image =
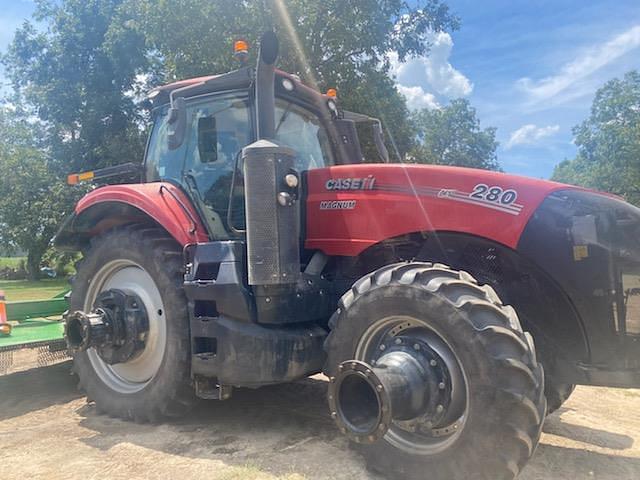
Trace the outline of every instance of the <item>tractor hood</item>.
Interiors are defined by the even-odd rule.
[[[551,193],[564,190],[586,190],[565,184],[482,170],[432,165],[382,164],[360,164],[338,166],[308,171],[307,224],[306,247],[312,249],[319,249],[330,255],[356,255],[380,241],[412,232],[444,231],[465,233],[489,239],[515,249],[526,225],[536,210]]]

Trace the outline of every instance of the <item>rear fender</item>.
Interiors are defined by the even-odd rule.
[[[188,244],[208,241],[209,237],[195,209],[186,195],[175,185],[165,182],[143,184],[112,185],[99,188],[84,196],[77,204],[74,212],[66,221],[54,240],[55,245],[59,250],[75,251],[82,250],[91,238],[120,225],[138,223],[162,226],[182,247]]]

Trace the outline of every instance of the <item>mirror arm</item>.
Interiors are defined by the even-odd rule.
[[[388,151],[384,142],[384,135],[381,122],[377,118],[373,125],[374,139],[378,153],[384,163],[389,163],[390,160]]]
[[[169,97],[170,103],[168,123],[174,127],[169,131],[168,136],[169,150],[175,150],[181,146],[184,141],[184,138],[186,130],[186,106],[184,96],[177,96],[180,94],[185,92],[205,85],[205,82],[199,82],[199,83],[179,88],[171,91]]]

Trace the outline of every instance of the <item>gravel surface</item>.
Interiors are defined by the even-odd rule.
[[[0,377],[0,476],[1,480],[30,478],[65,479],[133,479],[137,478],[174,479],[206,478],[215,480],[252,479],[310,479],[381,480],[367,472],[360,457],[350,449],[328,416],[324,398],[325,386],[321,380],[309,379],[298,383],[253,390],[237,390],[231,402],[202,402],[187,418],[157,426],[132,424],[98,414],[76,388],[76,378],[70,375],[70,362]],[[622,480],[640,479],[640,390],[626,390],[579,387],[564,407],[547,419],[542,440],[534,457],[521,476],[521,480],[583,479]]]

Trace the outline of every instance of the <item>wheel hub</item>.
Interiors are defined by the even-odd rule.
[[[451,384],[446,363],[424,340],[410,337],[398,336],[381,342],[371,363],[355,360],[349,360],[339,365],[338,374],[330,379],[329,401],[332,414],[342,432],[358,443],[372,443],[382,438],[393,424],[409,431],[415,431],[419,428],[429,430],[442,423],[447,416],[448,408],[451,403]]]
[[[73,354],[94,348],[100,358],[109,365],[124,363],[137,357],[144,349],[149,330],[149,321],[144,304],[136,294],[128,294],[118,289],[110,289],[100,293],[95,300],[93,309],[87,314],[81,311],[74,312],[65,318],[65,337],[69,351]]]

